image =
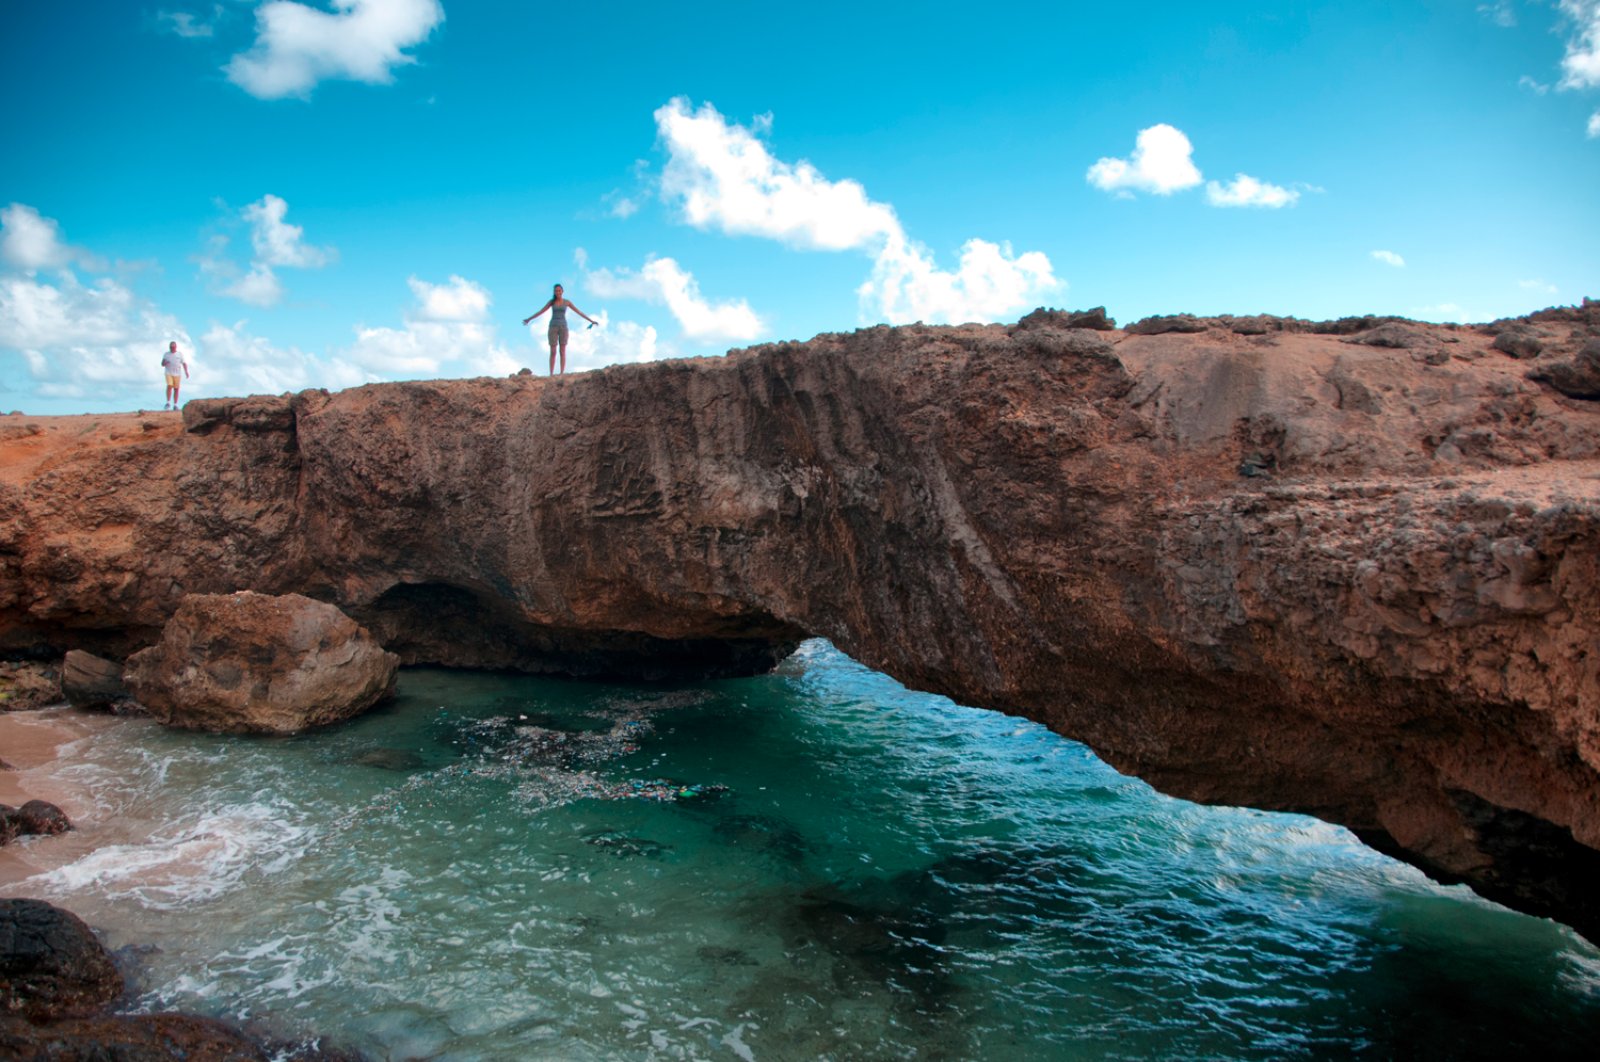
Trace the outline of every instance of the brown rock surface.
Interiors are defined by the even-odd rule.
[[[876,328],[695,360],[620,367],[569,377],[410,383],[196,406],[189,434],[115,417],[32,419],[0,447],[0,646],[76,645],[116,654],[150,643],[186,593],[299,591],[337,603],[408,661],[599,673],[739,670],[763,664],[812,634],[915,687],[1040,720],[1176,796],[1318,814],[1439,876],[1600,934],[1600,407],[1524,377],[1544,364],[1567,364],[1600,330],[1600,305],[1535,314],[1543,349],[1530,364],[1491,346],[1515,321],[1478,329],[1365,317],[1318,323],[1281,318],[1189,318],[1200,332],[1092,330],[1070,314],[1036,313],[1014,326]],[[1408,347],[1342,341],[1398,324]]]
[[[195,594],[185,597],[163,631],[161,642],[129,658],[125,675],[128,686],[152,716],[169,726],[217,731],[287,734],[352,718],[392,692],[399,658],[381,648],[367,631],[334,606],[295,594],[279,596],[242,591],[231,594]]]

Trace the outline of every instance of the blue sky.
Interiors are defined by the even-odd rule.
[[[1105,307],[1122,322],[1155,313],[1399,314],[1433,320],[1485,320],[1600,295],[1600,0],[1081,4],[620,4],[559,7],[493,0],[104,0],[64,4],[0,0],[0,140],[0,412],[67,413],[154,407],[161,397],[159,354],[175,338],[192,363],[184,398],[547,369],[543,322],[522,326],[557,281],[602,327],[573,332],[568,369],[683,355],[881,323],[1013,320],[1037,306]]]

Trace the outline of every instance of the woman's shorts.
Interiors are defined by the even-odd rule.
[[[548,340],[552,343],[560,342],[565,343],[568,339],[569,333],[568,328],[564,323],[559,324],[552,323],[548,330]]]

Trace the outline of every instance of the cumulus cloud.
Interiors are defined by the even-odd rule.
[[[1143,129],[1137,134],[1135,150],[1128,159],[1110,157],[1102,158],[1089,168],[1087,175],[1088,182],[1103,190],[1128,195],[1135,191],[1145,191],[1160,195],[1168,195],[1200,184],[1203,176],[1192,160],[1193,147],[1187,136],[1175,127],[1163,123]]]
[[[162,10],[156,13],[157,20],[171,32],[183,38],[208,38],[214,35],[214,27],[210,24],[198,21],[193,13]]]
[[[729,122],[708,102],[692,113],[687,100],[679,96],[654,112],[658,130],[670,154],[659,184],[663,198],[679,203],[685,221],[698,228],[715,228],[730,234],[762,236],[806,249],[852,250],[877,243],[901,230],[891,206],[869,200],[863,186],[854,180],[829,181],[807,161],[791,164],[774,158],[755,131]],[[757,128],[770,128],[770,116]]]
[[[1559,293],[1558,287],[1540,278],[1519,280],[1519,287],[1528,290],[1550,295],[1555,295]]]
[[[656,327],[626,320],[613,322],[604,310],[593,315],[600,324],[596,329],[582,329],[571,333],[567,353],[567,371],[576,371],[598,368],[611,364],[644,362],[678,356],[679,350],[659,339]],[[544,356],[534,355],[537,371],[544,371],[547,365],[548,348],[544,320],[540,319],[529,326],[535,341],[544,351]]]
[[[802,250],[861,251],[875,260],[871,278],[858,289],[863,317],[893,322],[991,320],[1037,305],[1042,296],[1060,289],[1046,256],[1036,251],[1016,258],[1002,245],[971,239],[963,248],[960,268],[954,273],[936,268],[930,252],[908,236],[891,205],[872,200],[857,180],[830,180],[808,161],[788,162],[775,157],[761,138],[772,129],[771,115],[761,116],[748,127],[728,122],[709,102],[696,109],[680,96],[655,111],[658,132],[668,156],[657,190],[662,200],[676,207],[685,222],[698,228],[771,239]],[[731,331],[728,338],[755,338]]]
[[[288,266],[302,268],[316,268],[326,264],[332,255],[330,251],[302,243],[303,227],[284,222],[288,206],[285,200],[273,194],[265,194],[261,200],[243,208],[242,215],[252,226],[251,238],[257,262],[271,266]]]
[[[678,322],[685,337],[697,341],[751,341],[762,333],[765,325],[744,299],[732,300],[712,304],[701,295],[697,280],[673,259],[669,257],[649,259],[639,271],[599,269],[587,274],[585,287],[600,297],[634,298],[665,306]]]
[[[104,400],[147,387],[153,405],[160,381],[159,360],[169,341],[176,339],[185,350],[191,346],[187,332],[179,321],[110,278],[86,286],[67,270],[53,284],[25,275],[0,276],[0,350],[16,351],[25,363],[37,394],[49,398]]]
[[[958,269],[954,272],[937,269],[926,249],[896,236],[877,258],[871,277],[857,290],[863,304],[881,306],[883,318],[892,323],[919,321],[967,322],[992,320],[997,306],[1013,309],[1036,305],[1042,296],[1058,286],[1048,259],[1042,252],[1028,252],[1016,257],[1008,247],[973,238],[962,247]]]
[[[203,393],[235,395],[252,394],[275,394],[315,387],[338,389],[373,381],[374,377],[349,361],[320,359],[293,346],[283,348],[246,331],[247,322],[239,321],[229,325],[214,322],[196,344],[197,354],[205,366]]]
[[[1587,124],[1587,136],[1590,138],[1600,138],[1600,111],[1596,111],[1590,118]]]
[[[1546,95],[1550,91],[1551,85],[1541,82],[1529,75],[1524,75],[1519,78],[1519,87],[1525,88],[1540,96]]]
[[[225,68],[228,78],[257,98],[308,97],[319,81],[336,78],[375,84],[392,82],[394,68],[417,61],[404,50],[424,42],[445,16],[439,0],[332,0],[333,13],[288,0],[271,0],[257,8],[257,39],[251,49],[234,57]]]
[[[1402,256],[1390,250],[1375,250],[1371,252],[1371,257],[1390,266],[1398,268],[1403,268],[1406,264]]]
[[[1292,205],[1298,200],[1300,192],[1264,182],[1240,172],[1227,186],[1213,180],[1208,182],[1206,188],[1206,199],[1212,206],[1227,207],[1258,207],[1274,209]]]
[[[257,264],[232,283],[221,288],[219,293],[259,307],[271,307],[280,302],[284,294],[284,287],[274,272],[267,265]]]
[[[1563,75],[1559,87],[1565,89],[1582,89],[1600,86],[1600,0],[1560,0],[1559,9],[1573,23],[1573,34],[1567,44],[1561,67]]]
[[[444,284],[433,284],[413,277],[407,281],[417,302],[404,316],[402,328],[358,326],[354,344],[335,352],[336,360],[349,362],[378,379],[433,377],[444,375],[448,365],[451,375],[506,375],[522,365],[498,337],[496,328],[489,320],[490,295],[479,284],[454,275]]]
[[[211,238],[209,251],[199,259],[200,271],[220,282],[213,292],[261,307],[272,307],[282,300],[286,290],[275,272],[275,267],[320,268],[337,257],[333,249],[314,246],[304,243],[302,227],[284,221],[289,205],[280,197],[267,193],[262,199],[243,208],[239,215],[250,224],[253,255],[249,268],[243,271],[224,256],[229,242],[227,237],[219,234]]]
[[[0,210],[0,262],[30,272],[42,269],[62,269],[75,262],[93,270],[104,269],[104,263],[83,249],[71,246],[63,241],[57,220],[41,215],[34,207],[19,203],[13,203]]]

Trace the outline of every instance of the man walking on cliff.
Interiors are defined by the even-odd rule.
[[[185,379],[188,375],[187,363],[179,352],[176,341],[172,341],[162,360],[162,365],[166,380],[166,403],[163,410],[176,410],[179,406],[179,394],[181,381],[179,371]]]

